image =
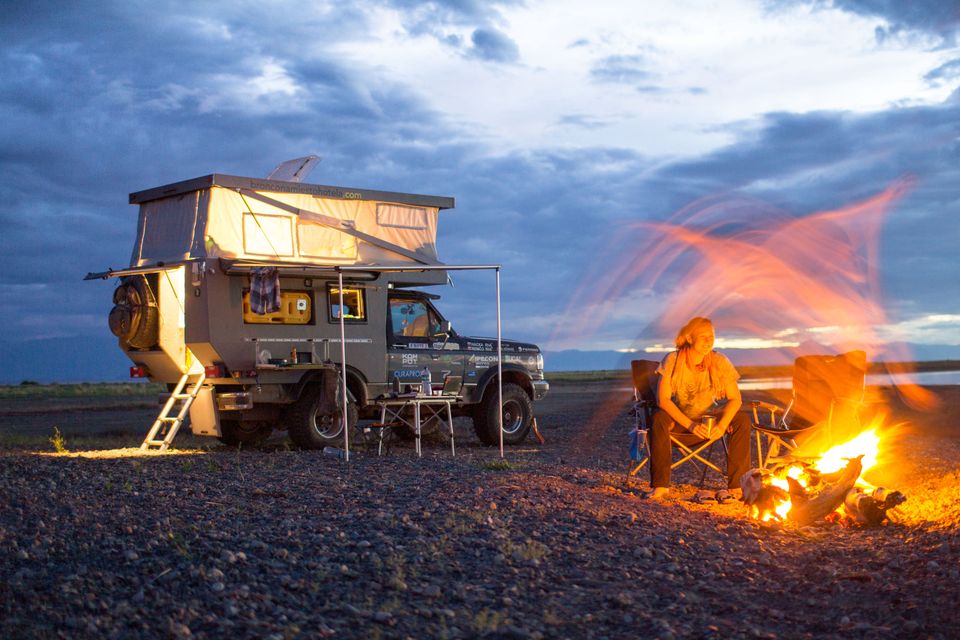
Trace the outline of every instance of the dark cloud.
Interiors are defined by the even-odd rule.
[[[654,75],[645,68],[647,64],[646,59],[639,55],[612,55],[604,58],[596,62],[590,70],[590,76],[594,81],[599,82],[626,84],[633,84],[651,79]]]
[[[501,8],[526,4],[521,0],[502,0],[491,2],[464,0],[454,0],[422,2],[415,0],[387,0],[384,4],[403,10],[403,26],[409,34],[415,36],[431,36],[467,57],[495,63],[514,63],[519,60],[520,52],[517,43],[502,31]],[[469,43],[456,31],[468,30],[470,34]]]
[[[924,79],[935,86],[945,83],[951,83],[960,79],[960,58],[957,58],[941,65],[924,75]]]
[[[500,10],[505,7],[523,6],[527,3],[523,0],[430,0],[425,2],[421,0],[383,0],[381,4],[403,10],[406,15],[407,22],[411,24],[418,21],[422,24],[429,22],[435,24],[451,24],[464,25],[496,22],[500,20]]]
[[[490,28],[475,29],[471,37],[472,47],[466,52],[469,56],[488,61],[503,63],[513,63],[519,60],[519,48],[513,40],[498,30]]]
[[[799,4],[813,6],[819,8],[833,8],[868,17],[875,17],[884,20],[885,24],[877,26],[875,32],[877,39],[880,43],[911,33],[923,33],[932,35],[940,39],[944,46],[953,46],[956,42],[957,33],[960,28],[960,6],[955,2],[947,0],[768,0],[769,5],[778,6]]]
[[[597,129],[602,128],[611,124],[608,120],[585,114],[568,114],[559,118],[557,124],[561,126],[567,126],[585,129]]]

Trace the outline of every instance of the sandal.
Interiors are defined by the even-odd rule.
[[[694,503],[701,504],[714,501],[718,495],[714,491],[705,489],[700,489],[695,495],[692,499]]]
[[[716,493],[716,498],[717,502],[721,504],[725,504],[736,500],[736,498],[730,491],[726,489],[722,489]]]

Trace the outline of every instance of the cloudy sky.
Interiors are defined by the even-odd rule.
[[[619,349],[662,338],[645,329],[660,312],[656,288],[620,290],[605,314],[579,335],[563,330],[570,314],[594,309],[571,298],[629,257],[630,248],[616,241],[637,222],[669,221],[692,203],[724,196],[799,218],[852,205],[878,195],[901,179],[911,188],[885,214],[875,260],[885,318],[907,341],[960,345],[960,60],[960,3],[949,1],[835,0],[493,1],[243,2],[152,2],[6,2],[0,20],[0,217],[0,320],[5,340],[104,339],[112,283],[80,281],[85,272],[127,265],[136,225],[136,208],[125,203],[130,192],[214,172],[265,177],[281,160],[314,153],[324,157],[309,182],[457,197],[457,208],[441,215],[439,248],[446,263],[503,263],[505,333],[552,348]],[[489,294],[489,278],[462,276],[442,307],[462,332],[492,333],[492,315],[475,300]]]

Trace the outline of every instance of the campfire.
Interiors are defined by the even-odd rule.
[[[862,474],[877,466],[880,457],[881,439],[879,426],[874,426],[865,430],[853,438],[830,447],[818,455],[791,455],[775,460],[768,470],[752,469],[741,480],[744,498],[752,517],[765,522],[772,521],[789,522],[802,527],[821,519],[842,524],[877,526],[887,519],[887,512],[907,499],[901,492],[875,486],[863,479]]]

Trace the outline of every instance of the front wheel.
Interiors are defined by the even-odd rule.
[[[521,387],[512,383],[503,384],[503,440],[505,444],[515,445],[522,443],[530,430],[533,414],[532,400]],[[483,444],[492,446],[499,443],[498,424],[499,399],[496,389],[491,387],[487,390],[473,417],[474,429],[478,437]]]
[[[289,436],[296,445],[305,449],[321,449],[326,446],[342,446],[344,433],[342,426],[342,412],[338,407],[333,415],[325,412],[326,404],[321,396],[321,390],[319,386],[315,390],[307,389],[298,401],[293,404],[287,417]],[[358,420],[358,410],[354,401],[347,404],[347,418],[349,427],[353,430]]]

